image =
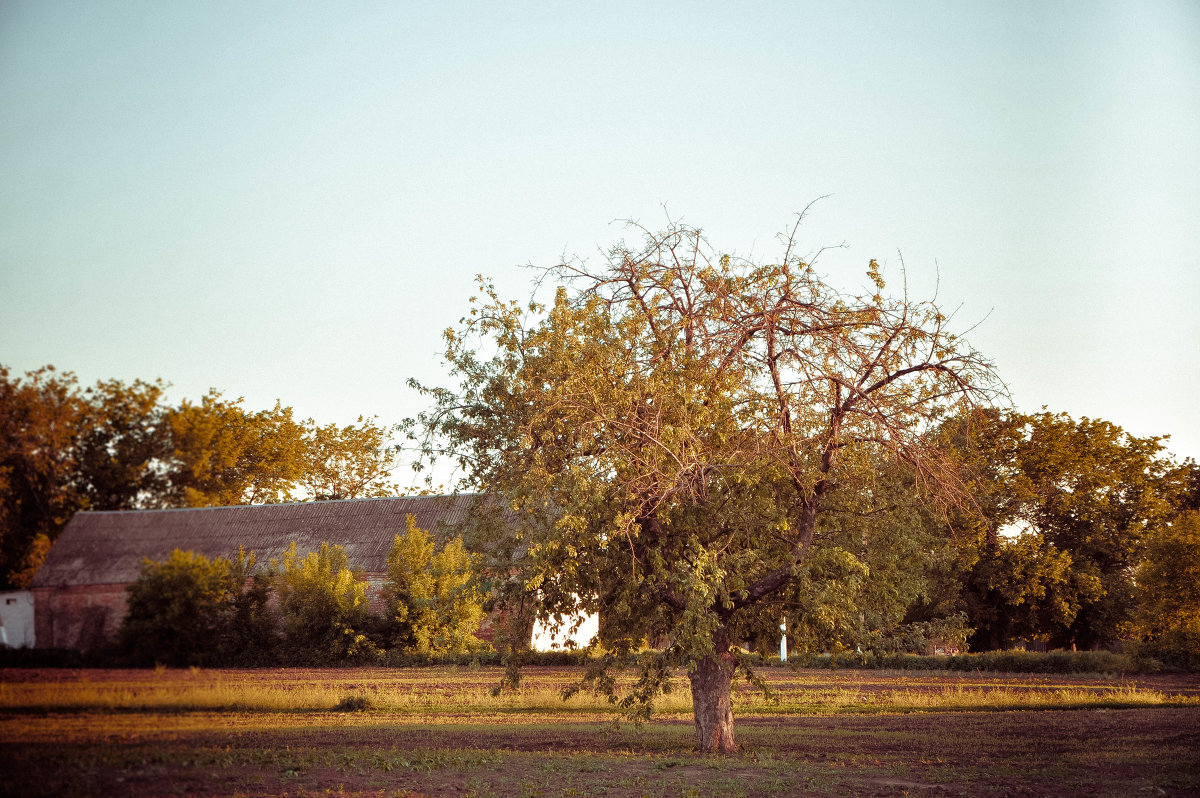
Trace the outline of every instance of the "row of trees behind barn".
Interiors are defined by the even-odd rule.
[[[874,491],[896,505],[887,513],[846,517],[829,553],[815,558],[799,606],[782,609],[792,652],[921,653],[939,644],[965,651],[1003,650],[1017,646],[1094,649],[1136,643],[1142,652],[1179,665],[1195,664],[1197,603],[1194,586],[1200,579],[1200,470],[1163,457],[1160,440],[1132,438],[1110,423],[1051,414],[1022,415],[985,412],[974,419],[977,443],[967,445],[965,420],[944,426],[941,445],[973,461],[978,505],[947,518],[904,497],[916,489],[914,475],[901,466],[882,466]],[[187,664],[347,663],[377,661],[384,650],[433,655],[475,651],[485,646],[475,636],[484,607],[503,603],[502,595],[483,595],[484,568],[500,569],[503,557],[470,553],[459,537],[441,546],[410,523],[390,555],[386,605],[373,614],[365,597],[366,585],[336,544],[302,556],[293,552],[272,563],[258,563],[253,552],[212,560],[182,550],[163,563],[148,562],[132,592],[121,644],[143,660]],[[765,655],[778,648],[774,633],[739,641]]]

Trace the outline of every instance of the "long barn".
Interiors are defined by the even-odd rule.
[[[370,584],[369,595],[376,601],[386,575],[388,557],[395,535],[406,530],[408,515],[414,515],[418,526],[442,540],[454,534],[478,499],[473,495],[358,499],[287,504],[111,512],[80,512],[73,517],[56,542],[32,583],[36,645],[40,648],[92,649],[114,636],[126,611],[126,588],[138,578],[145,560],[164,561],[175,549],[190,550],[211,558],[236,555],[240,546],[255,553],[261,565],[280,558],[293,541],[301,554],[318,549],[323,541],[345,548],[351,567],[362,572]]]

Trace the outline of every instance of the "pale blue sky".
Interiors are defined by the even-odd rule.
[[[180,399],[215,386],[263,407],[280,398],[303,416],[349,421],[364,411],[396,421],[422,408],[405,378],[440,381],[439,334],[463,313],[477,272],[493,276],[508,295],[524,296],[531,276],[520,263],[549,264],[564,252],[592,256],[622,235],[613,219],[634,218],[654,228],[670,215],[705,228],[717,247],[769,260],[777,233],[811,200],[823,194],[801,236],[809,247],[847,243],[822,261],[835,282],[859,286],[867,260],[877,257],[897,279],[901,252],[915,292],[928,292],[940,273],[940,298],[965,325],[986,318],[970,339],[996,362],[1018,405],[1106,418],[1140,435],[1171,433],[1176,454],[1200,457],[1200,317],[1200,3],[937,3],[70,3],[0,2],[0,362],[23,371],[49,362],[93,380],[162,377]]]

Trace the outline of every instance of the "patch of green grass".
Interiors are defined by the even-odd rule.
[[[1200,698],[1195,696],[1169,695],[1157,690],[1128,685],[1098,688],[1066,687],[1047,689],[1040,687],[967,687],[955,685],[937,689],[901,689],[869,692],[855,689],[807,690],[794,693],[778,693],[771,699],[749,697],[736,707],[741,714],[769,715],[778,714],[868,714],[948,711],[961,712],[979,711],[984,712],[1023,710],[1125,708],[1165,706],[1188,706],[1200,704]]]

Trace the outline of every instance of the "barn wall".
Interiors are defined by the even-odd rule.
[[[114,638],[126,611],[126,584],[111,585],[89,585],[34,588],[36,643],[39,648],[67,648],[85,651],[93,649]]]

